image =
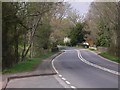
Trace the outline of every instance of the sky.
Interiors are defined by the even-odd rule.
[[[90,2],[70,2],[72,8],[77,10],[80,15],[86,14],[88,12],[90,4],[92,3]]]

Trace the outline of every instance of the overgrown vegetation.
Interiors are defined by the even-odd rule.
[[[65,44],[63,42],[64,37],[67,37],[71,39],[71,44],[72,46],[76,46],[78,44],[83,42],[87,31],[93,36],[93,41],[95,41],[96,45],[101,46],[105,46],[109,48],[109,53],[116,56],[120,57],[120,29],[119,31],[120,25],[119,26],[120,20],[120,16],[118,12],[120,11],[120,3],[114,2],[105,2],[103,3],[93,2],[90,7],[90,10],[85,20],[81,20],[81,18],[77,12],[71,8],[70,4],[69,4],[65,2],[31,2],[33,3],[27,2],[3,2],[2,5],[2,69],[4,70],[13,66],[21,62],[21,63],[25,63],[27,59],[25,58],[38,58],[42,53],[46,53],[49,51],[55,52],[58,50],[57,45],[61,44]]]
[[[33,3],[27,2],[3,2],[2,5],[2,50],[2,69],[4,70],[7,68],[9,68],[20,62],[24,62],[25,64],[26,58],[38,58],[40,54],[45,53],[46,53],[49,51],[55,52],[58,50],[57,45],[64,42],[63,41],[64,37],[68,36],[69,31],[70,33],[70,28],[74,26],[76,22],[80,19],[75,10],[73,10],[70,6],[70,4],[63,2],[31,2]]]
[[[35,69],[42,61],[42,60],[47,58],[53,55],[55,53],[49,52],[48,53],[42,54],[37,58],[33,58],[27,59],[27,60],[14,65],[10,68],[3,70],[2,74],[3,72],[3,74],[10,73],[18,73],[22,72],[31,71]]]
[[[108,26],[107,28],[107,25],[101,21],[100,22],[100,23],[98,27],[99,30],[96,44],[97,46],[110,47],[110,46],[111,41],[110,43],[111,39],[110,36],[111,38],[110,34],[111,35],[109,31],[110,30]]]
[[[3,2],[2,5],[2,26],[3,30],[2,35],[2,55],[3,60],[2,65],[3,65],[2,69],[4,70],[6,68],[12,67],[13,65],[19,62],[27,60],[24,58],[29,57],[35,57],[36,55],[36,51],[33,49],[37,48],[38,52],[41,49],[41,52],[44,52],[45,49],[49,49],[47,48],[49,44],[47,43],[49,39],[50,33],[48,27],[49,29],[49,23],[45,23],[45,19],[43,18],[49,18],[46,20],[50,20],[51,18],[47,16],[52,16],[51,12],[57,8],[55,6],[59,4],[57,3],[32,3],[26,2],[28,3],[22,2]],[[38,41],[40,43],[38,38],[36,40],[36,37],[38,37],[43,38],[41,37],[45,36],[44,38],[46,42],[45,42],[38,45]],[[40,30],[42,32],[43,29],[45,33],[37,34]],[[41,44],[43,45],[40,47]],[[47,35],[46,33],[47,31]],[[43,26],[44,25],[46,26]],[[42,28],[39,28],[40,27]]]
[[[109,60],[120,63],[120,58],[117,57],[110,54],[106,52],[103,52],[98,55],[101,55],[103,57],[107,58]]]
[[[120,27],[119,25],[120,19],[120,13],[119,15],[120,9],[120,2],[92,2],[90,6],[90,9],[88,15],[87,13],[86,23],[86,27],[85,29],[89,31],[91,31],[91,36],[93,37],[94,43],[98,46],[108,47],[108,53],[109,53],[114,56],[120,57],[120,29],[119,31]]]

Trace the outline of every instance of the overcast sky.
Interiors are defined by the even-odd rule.
[[[77,10],[78,11],[80,15],[86,14],[88,12],[90,4],[92,3],[90,2],[70,2],[72,8]]]

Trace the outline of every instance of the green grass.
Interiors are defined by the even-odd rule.
[[[117,57],[109,54],[110,53],[104,52],[100,53],[99,55],[110,60],[115,62],[120,63],[120,58]]]
[[[3,74],[12,73],[18,73],[22,72],[31,71],[35,69],[42,61],[42,60],[51,56],[54,54],[56,53],[54,53],[48,52],[48,53],[40,55],[40,57],[38,58],[34,58],[28,59],[25,61],[19,63],[10,68],[5,70],[2,72]]]

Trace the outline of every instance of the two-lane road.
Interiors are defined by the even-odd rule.
[[[75,50],[69,50],[67,51],[66,51],[59,56],[55,58],[53,63],[56,70],[57,70],[58,74],[58,75],[62,75],[62,77],[66,79],[66,80],[70,82],[70,84],[77,88],[118,88],[118,75],[108,72],[98,68],[92,66],[85,63],[81,60],[80,59],[78,56],[78,52]],[[111,70],[118,71],[118,64],[113,63],[103,59],[104,58],[101,58],[94,53],[90,52],[92,51],[84,50],[80,49],[81,54],[85,60],[86,60],[97,65],[99,65],[103,67],[107,68]]]

